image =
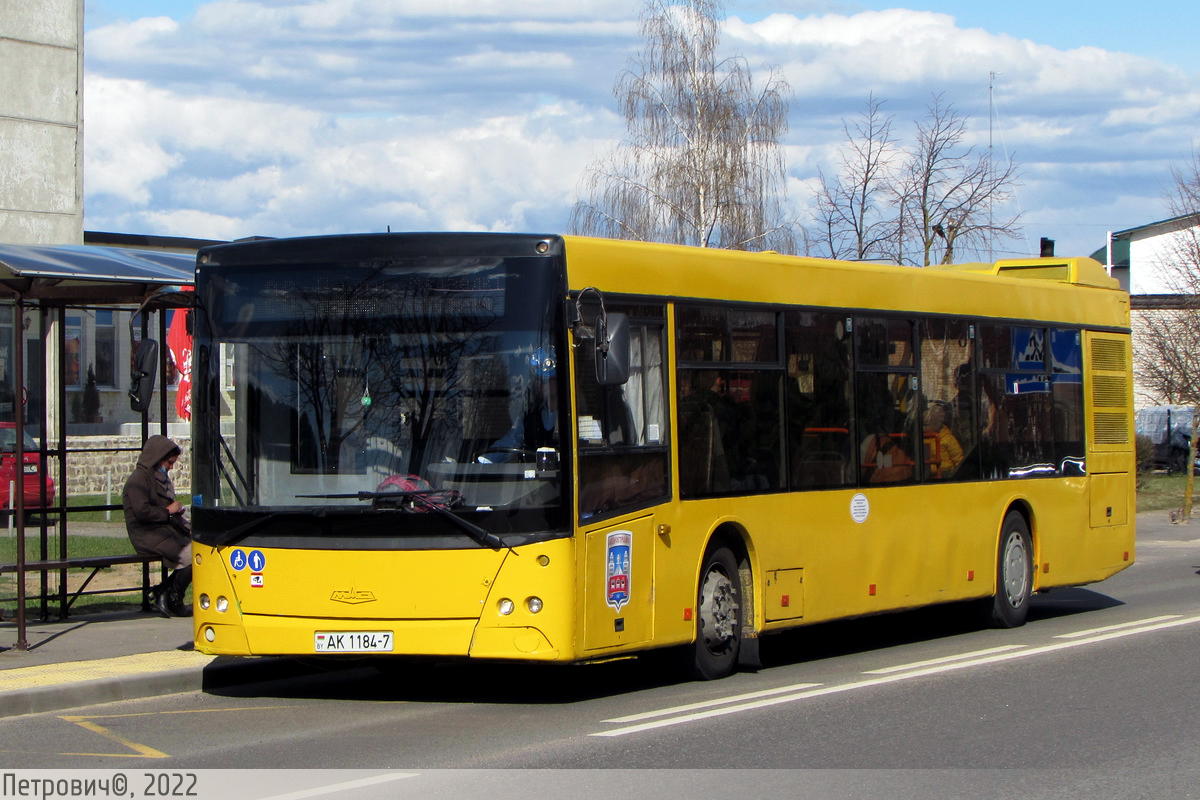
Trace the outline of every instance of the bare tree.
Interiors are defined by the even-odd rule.
[[[814,215],[818,227],[811,238],[825,254],[839,258],[886,258],[897,263],[914,265],[947,264],[966,253],[989,249],[996,239],[1013,239],[1019,235],[1019,213],[994,219],[994,209],[1010,200],[1018,176],[1013,162],[998,166],[985,154],[966,144],[966,120],[938,94],[934,96],[923,119],[917,122],[913,144],[901,146],[893,136],[892,118],[881,113],[881,102],[871,95],[864,113],[852,123],[843,123],[847,143],[839,159],[836,177],[829,179],[821,173]]]
[[[1172,167],[1172,183],[1166,194],[1167,205],[1172,213],[1173,230],[1166,234],[1158,276],[1177,297],[1179,307],[1149,311],[1141,315],[1134,326],[1135,348],[1135,366],[1140,383],[1159,399],[1171,404],[1191,406],[1193,410],[1189,451],[1185,469],[1187,477],[1181,520],[1186,523],[1191,519],[1194,493],[1194,467],[1200,418],[1200,153],[1194,152],[1189,162]]]
[[[993,220],[993,209],[1009,200],[1017,178],[1016,166],[1012,162],[997,166],[990,157],[964,144],[966,120],[939,95],[935,95],[927,109],[927,116],[917,123],[915,144],[909,153],[904,175],[897,187],[896,201],[901,213],[901,235],[896,255],[898,261],[923,265],[953,263],[958,249],[978,252],[996,238],[1017,238],[1020,213]]]
[[[892,134],[892,117],[882,114],[882,102],[870,94],[864,112],[852,122],[843,122],[845,145],[838,159],[836,176],[829,178],[821,171],[817,190],[815,217],[819,228],[812,240],[823,256],[863,260],[886,255],[897,234],[898,226],[895,211],[888,203],[895,181],[894,166],[900,154]]]
[[[581,234],[739,249],[773,249],[792,253],[795,248],[794,226],[784,217],[785,175],[779,136],[786,131],[790,89],[777,70],[769,71],[762,91],[756,90],[750,68],[742,57],[716,58],[723,10],[719,0],[648,0],[639,25],[645,44],[630,69],[620,75],[613,90],[629,134],[613,153],[590,167],[583,180],[583,195],[572,211],[571,229]]]

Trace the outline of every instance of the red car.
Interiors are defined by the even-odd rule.
[[[45,482],[45,504],[54,505],[54,482],[42,467],[38,443],[26,432],[24,436],[24,461],[23,468],[24,504],[26,509],[40,508],[43,504],[39,481]],[[7,514],[15,500],[11,495],[10,487],[15,483],[15,449],[16,437],[15,422],[0,422],[0,514]]]

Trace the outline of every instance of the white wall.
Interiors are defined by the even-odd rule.
[[[1151,228],[1144,232],[1135,233],[1130,241],[1130,294],[1170,294],[1176,291],[1171,282],[1172,267],[1177,261],[1181,247],[1180,238],[1185,234],[1158,228]]]

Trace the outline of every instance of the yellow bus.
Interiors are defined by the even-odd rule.
[[[1129,297],[1098,263],[1085,258],[1045,258],[925,269],[549,235],[499,234],[368,234],[245,242],[207,248],[198,253],[193,374],[193,485],[195,645],[203,653],[239,655],[329,654],[584,662],[673,647],[696,678],[718,678],[757,658],[759,637],[808,624],[948,602],[972,601],[995,626],[1021,625],[1033,593],[1099,581],[1130,565],[1134,557],[1134,461]]]

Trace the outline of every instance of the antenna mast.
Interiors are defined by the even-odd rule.
[[[997,72],[991,71],[989,75],[989,131],[987,165],[987,177],[989,184],[993,175],[993,129],[994,107],[994,84]],[[993,261],[994,230],[993,211],[993,192],[989,191],[988,196],[988,260]]]

